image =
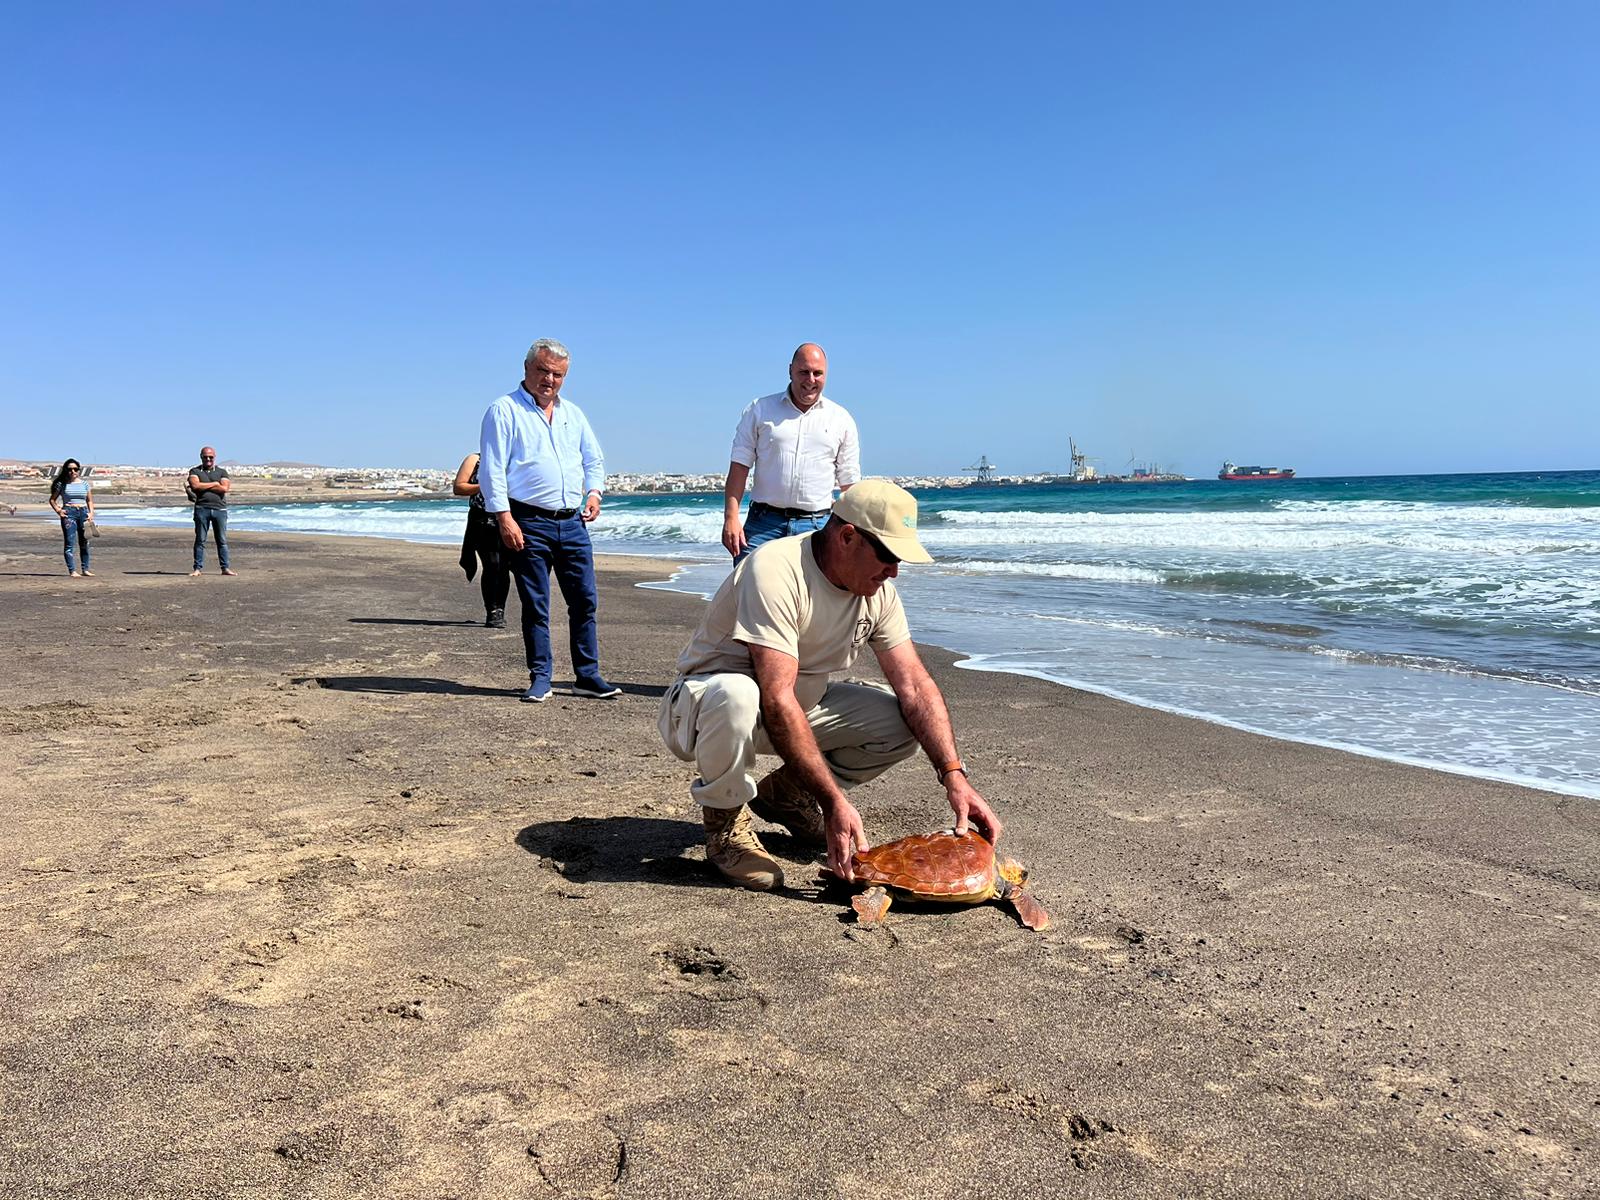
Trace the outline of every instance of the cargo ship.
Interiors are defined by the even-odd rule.
[[[1266,467],[1258,466],[1237,466],[1230,462],[1225,462],[1218,474],[1217,479],[1225,481],[1284,480],[1295,478],[1295,471],[1291,468]]]

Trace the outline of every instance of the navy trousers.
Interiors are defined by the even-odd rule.
[[[598,600],[591,541],[586,524],[577,515],[565,519],[514,514],[525,541],[521,553],[505,552],[514,576],[521,601],[521,622],[530,679],[551,680],[552,654],[549,629],[550,577],[554,574],[567,607],[571,658],[576,678],[580,681],[599,679],[597,620]]]

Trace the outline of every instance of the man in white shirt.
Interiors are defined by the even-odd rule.
[[[521,598],[521,619],[530,685],[521,697],[524,702],[542,703],[551,693],[552,657],[549,630],[550,575],[553,569],[567,607],[575,695],[607,699],[620,694],[598,671],[597,594],[588,524],[599,515],[605,476],[602,449],[581,409],[559,394],[571,360],[568,349],[554,339],[540,339],[527,351],[523,384],[490,405],[482,421],[478,478],[485,510],[496,522]]]
[[[828,517],[835,487],[843,491],[860,479],[858,438],[855,422],[847,411],[823,395],[828,359],[820,346],[807,342],[796,349],[789,366],[790,384],[785,391],[756,399],[744,410],[735,433],[726,483],[723,544],[737,563],[757,546],[772,539],[819,530]],[[755,476],[748,518],[740,525],[740,507],[752,469]]]
[[[887,479],[861,481],[836,502],[822,531],[771,542],[738,564],[713,598],[703,621],[677,663],[679,677],[662,700],[658,729],[674,756],[695,763],[699,775],[690,788],[707,828],[707,860],[731,882],[755,891],[782,887],[783,871],[757,838],[749,811],[785,826],[802,842],[826,846],[831,870],[852,879],[851,853],[868,846],[859,814],[845,792],[924,748],[963,833],[971,818],[994,842],[1002,824],[967,779],[942,695],[917,655],[894,583],[900,563],[932,561],[916,537],[916,501]],[[833,681],[868,644],[875,654],[889,685]],[[784,764],[757,784],[754,775],[757,754],[777,754]]]

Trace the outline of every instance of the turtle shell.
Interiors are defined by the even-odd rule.
[[[960,836],[948,831],[910,836],[853,854],[852,867],[858,883],[885,886],[916,897],[950,900],[983,900],[993,894],[996,874],[993,846],[978,833],[970,829]]]

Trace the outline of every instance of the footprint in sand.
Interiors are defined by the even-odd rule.
[[[307,1130],[293,1130],[283,1137],[273,1152],[280,1158],[294,1164],[320,1164],[332,1161],[339,1157],[345,1140],[343,1127],[335,1124],[329,1124]]]
[[[489,1086],[488,1088],[473,1088],[438,1102],[438,1106],[447,1120],[452,1124],[468,1130],[482,1130],[491,1126],[516,1122],[524,1116],[529,1106],[529,1098],[526,1094],[509,1092]]]
[[[626,1176],[628,1168],[628,1147],[624,1139],[606,1124],[589,1119],[549,1126],[539,1132],[526,1150],[530,1164],[543,1182],[561,1196],[613,1197]]]
[[[711,946],[677,943],[656,949],[653,953],[661,965],[665,979],[669,985],[683,987],[698,998],[716,1001],[733,1001],[759,997],[741,969],[724,958]]]
[[[287,996],[307,988],[308,964],[295,961],[299,935],[295,930],[283,935],[268,933],[237,943],[227,962],[216,969],[204,991],[228,1004],[258,1009],[277,1007]]]
[[[1019,1117],[1056,1133],[1067,1142],[1069,1157],[1076,1168],[1086,1170],[1095,1166],[1095,1156],[1113,1145],[1101,1140],[1122,1133],[1113,1123],[1103,1117],[1079,1111],[1058,1103],[1047,1093],[1025,1091],[1003,1078],[986,1078],[974,1082],[965,1087],[968,1096],[992,1109]]]

